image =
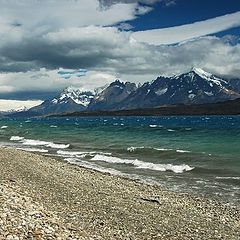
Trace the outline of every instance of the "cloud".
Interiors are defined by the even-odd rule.
[[[99,38],[94,40],[91,34],[87,36],[81,34],[76,36],[69,33],[67,40],[60,36],[64,36],[63,32],[57,33],[50,36],[51,48],[58,48],[65,45],[65,41],[70,42],[76,41],[80,44],[78,49],[74,44],[61,56],[59,64],[63,65],[69,61],[81,63],[78,68],[86,65],[85,59],[89,67],[87,72],[65,68],[61,69],[49,69],[43,68],[39,70],[33,70],[25,72],[4,73],[0,74],[0,99],[2,93],[7,91],[11,92],[52,91],[59,91],[64,88],[71,85],[77,87],[83,88],[87,90],[102,86],[113,81],[118,77],[124,81],[141,82],[149,81],[154,79],[160,75],[170,76],[189,71],[193,66],[202,68],[215,74],[230,78],[239,78],[240,74],[240,69],[239,65],[240,59],[240,44],[234,37],[235,46],[229,43],[234,39],[229,36],[225,38],[209,37],[204,37],[187,42],[175,45],[169,45],[153,46],[132,41],[128,34],[120,32],[113,28],[106,29],[102,32],[102,28],[100,28]],[[62,75],[68,75],[72,77],[66,79],[62,78]],[[80,73],[80,78],[77,73]]]
[[[68,86],[72,86],[80,88],[87,90],[92,90],[96,88],[104,85],[111,82],[116,79],[116,75],[112,73],[103,72],[99,71],[90,71],[86,72],[85,70],[58,69],[54,70],[41,69],[37,71],[20,72],[16,73],[0,73],[0,99],[3,98],[7,95],[12,96],[11,92],[12,93],[30,92],[34,92],[38,93],[42,91],[51,93],[60,91]],[[72,75],[68,78],[65,78],[66,75]],[[21,94],[18,95],[22,98]]]
[[[139,3],[143,4],[152,5],[158,2],[162,2],[163,3],[167,6],[171,6],[176,4],[176,1],[174,0],[99,0],[101,6],[104,7],[108,7],[114,5],[114,4],[123,3],[129,4],[134,3]]]
[[[139,9],[144,9],[144,6],[140,6],[136,1],[129,4],[123,2],[119,2],[105,9],[101,9],[98,0],[53,0],[49,1],[45,0],[40,1],[36,0],[28,1],[30,0],[10,0],[8,1],[1,1],[0,16],[0,33],[6,30],[14,31],[18,28],[32,31],[40,33],[48,32],[62,28],[75,27],[81,27],[90,25],[107,26],[121,22],[131,20],[135,18],[140,14]]]
[[[234,12],[236,13],[229,14],[211,19],[206,20],[184,25],[174,27],[159,29],[148,30],[136,32],[132,33],[132,37],[141,42],[145,42],[146,43],[155,45],[166,44],[172,44],[177,43],[191,39],[223,31],[232,28],[240,26],[240,12]]]
[[[121,30],[130,30],[134,28],[131,24],[127,23],[121,23],[116,26],[116,27]]]
[[[112,60],[127,57],[133,55],[128,51],[129,39],[129,33],[119,31],[114,27],[105,27],[87,26],[89,27],[60,29],[62,30],[54,32],[50,32],[44,35],[38,36],[26,36],[18,41],[17,39],[13,42],[9,41],[2,45],[2,47],[0,42],[0,71],[24,71],[27,69],[31,70],[45,67],[49,69],[55,69],[60,67],[64,68],[77,69],[81,68],[85,69],[106,66]]]
[[[125,21],[136,18],[139,13],[139,3],[135,1],[119,1],[105,9],[101,9],[98,0],[66,1],[61,0],[43,1],[30,1],[24,0],[20,2],[12,0],[3,2],[0,11],[0,98],[8,93],[52,92],[56,92],[70,85],[86,89],[93,89],[119,78],[125,81],[140,82],[150,81],[161,75],[169,76],[188,71],[193,65],[214,73],[236,78],[240,76],[240,45],[239,37],[228,36],[224,38],[210,37],[202,37],[193,39],[173,45],[153,45],[135,40],[135,33],[123,29],[131,28]],[[188,29],[184,34],[177,29],[174,36],[181,41],[187,37],[205,33],[203,28],[214,30],[231,26],[238,23],[239,12],[233,14],[202,22],[191,25],[191,29],[200,26],[198,31],[193,30],[193,35]],[[155,1],[143,1],[152,7]],[[168,34],[174,34],[174,28]],[[141,15],[145,13],[142,9]],[[171,41],[171,35],[168,36]]]
[[[166,7],[171,7],[176,5],[176,1],[174,0],[169,0],[165,2]]]

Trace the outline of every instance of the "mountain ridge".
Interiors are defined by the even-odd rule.
[[[185,73],[169,77],[160,76],[150,82],[146,82],[140,86],[137,87],[135,83],[127,82],[122,82],[118,79],[107,85],[94,91],[86,91],[71,87],[66,88],[57,96],[51,99],[45,101],[41,104],[26,111],[32,115],[38,115],[59,114],[69,112],[94,111],[113,111],[144,108],[154,108],[166,105],[172,105],[181,104],[188,105],[205,104],[228,101],[240,98],[240,79],[231,82],[216,76],[199,68],[192,68],[190,72]]]

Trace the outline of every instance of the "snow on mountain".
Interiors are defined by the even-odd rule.
[[[29,110],[27,109],[30,109],[25,106],[21,106],[23,107],[19,107],[15,109],[8,110],[7,112],[12,112],[10,113],[17,112],[23,112]]]
[[[159,77],[155,80],[144,84],[123,101],[119,107],[121,109],[147,108],[158,107],[163,105],[186,104],[196,104],[211,103],[229,100],[239,98],[240,96],[239,92],[235,92],[231,85],[226,81],[217,77],[212,74],[205,71],[199,68],[194,68],[189,72],[185,73],[171,77]]]
[[[65,112],[69,112],[82,111],[86,110],[89,104],[92,100],[95,94],[89,91],[83,91],[83,90],[71,87],[68,87],[63,90],[60,94],[52,99],[44,101],[42,104],[36,107],[30,109],[30,111],[35,112],[35,114],[39,115],[56,114]]]
[[[223,86],[223,84],[227,84],[228,83],[224,80],[217,77],[212,74],[205,71],[199,68],[193,68],[192,71],[197,74],[197,75],[203,79],[204,79],[210,82],[210,83],[214,83],[220,86]]]
[[[88,91],[82,91],[81,89],[77,89],[72,87],[67,87],[69,88],[64,89],[59,96],[51,100],[52,103],[55,104],[60,104],[67,103],[70,99],[77,104],[82,105],[85,107],[87,107],[93,98],[93,93]]]

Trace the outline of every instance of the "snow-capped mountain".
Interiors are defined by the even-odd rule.
[[[23,113],[27,112],[29,108],[25,107],[27,106],[21,106],[23,107],[19,107],[15,109],[11,109],[6,111],[0,111],[0,117],[1,117],[11,114],[16,114]]]
[[[119,105],[119,109],[128,109],[139,108],[158,107],[163,105],[182,104],[194,104],[211,103],[229,100],[239,98],[240,94],[234,90],[234,88],[226,81],[202,70],[198,68],[193,68],[190,72],[175,76],[171,77],[158,77],[154,82],[148,82],[144,84],[128,97]]]
[[[4,112],[6,113],[11,113],[20,112],[24,112],[28,110],[28,109],[30,109],[25,106],[21,106],[23,107],[19,107],[15,109],[11,109],[7,111]]]
[[[52,99],[44,101],[41,105],[32,108],[29,110],[38,114],[38,115],[42,115],[59,113],[68,112],[81,111],[86,110],[90,102],[93,98],[95,94],[89,91],[83,91],[80,89],[76,89],[72,87],[67,87],[69,88],[64,89],[60,94]]]
[[[69,102],[70,100],[74,102],[79,105],[86,107],[88,106],[91,100],[94,96],[94,95],[92,92],[88,91],[82,91],[79,89],[75,89],[72,87],[68,87],[62,91],[58,97],[52,99],[51,102],[51,103],[56,104],[65,104]]]
[[[64,113],[68,112],[112,110],[134,109],[145,108],[153,108],[165,105],[169,105],[184,104],[188,105],[221,102],[230,100],[240,98],[240,80],[237,79],[228,81],[207,72],[199,68],[194,68],[189,72],[171,77],[159,77],[155,80],[151,82],[147,82],[142,85],[137,87],[136,84],[128,82],[122,82],[117,80],[108,85],[97,89],[93,92],[89,91],[84,91],[70,87],[66,88],[57,96],[49,100],[44,101],[41,105],[32,108],[25,112],[29,115],[42,115]]]

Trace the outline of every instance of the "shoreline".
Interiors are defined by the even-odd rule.
[[[135,180],[100,172],[70,164],[59,159],[43,156],[39,154],[30,153],[10,148],[0,147],[0,191],[0,203],[6,207],[0,209],[0,230],[0,239],[6,239],[7,235],[18,236],[21,240],[21,234],[29,234],[23,236],[32,236],[36,239],[45,239],[48,235],[55,239],[192,239],[238,239],[240,232],[240,208],[227,206],[220,202],[214,200],[196,197],[189,194],[172,192],[155,185],[148,185]],[[18,216],[20,206],[23,213],[36,212],[38,213],[30,216],[33,226],[20,224],[24,215],[28,220],[29,214]],[[9,222],[6,217],[5,209],[10,209],[10,215],[15,216],[11,230],[7,229]],[[9,198],[14,200],[9,202]],[[15,204],[20,202],[21,205]]]

